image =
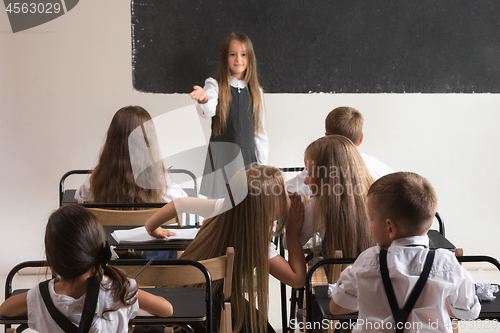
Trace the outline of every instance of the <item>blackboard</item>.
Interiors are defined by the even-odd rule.
[[[500,0],[294,0],[280,1],[256,0],[239,1],[231,0],[210,1],[206,0],[133,0],[132,4],[133,86],[138,91],[156,93],[188,93],[195,84],[203,86],[205,78],[216,75],[220,47],[225,36],[231,31],[239,31],[248,35],[253,42],[259,69],[259,80],[266,93],[475,93],[500,93]]]

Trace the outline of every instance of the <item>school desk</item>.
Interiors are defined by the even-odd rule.
[[[192,240],[190,239],[161,240],[161,239],[142,242],[124,242],[118,243],[111,234],[116,230],[127,230],[139,227],[140,226],[103,226],[106,234],[106,239],[110,245],[115,246],[115,251],[183,251],[191,244]],[[174,229],[183,229],[190,228],[188,229],[196,228],[193,226],[183,226],[170,225],[166,226],[162,226],[163,228]]]

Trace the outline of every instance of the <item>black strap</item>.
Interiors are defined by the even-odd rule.
[[[86,296],[83,309],[82,311],[82,315],[78,329],[78,333],[88,333],[91,327],[93,320],[97,304],[98,297],[100,288],[100,284],[96,282],[94,277],[90,277],[87,281],[87,285]]]
[[[90,329],[93,319],[97,303],[100,286],[93,277],[87,280],[87,285],[86,296],[79,326],[78,327],[74,324],[56,308],[50,296],[48,284],[50,280],[45,281],[39,284],[40,293],[47,309],[52,318],[65,333],[87,333]]]
[[[427,281],[433,262],[435,255],[435,250],[430,250],[427,255],[423,270],[408,300],[403,308],[399,308],[395,295],[393,287],[391,282],[387,265],[387,252],[385,249],[381,249],[379,256],[380,262],[381,274],[385,290],[396,325],[396,333],[402,333],[406,322],[413,308]]]

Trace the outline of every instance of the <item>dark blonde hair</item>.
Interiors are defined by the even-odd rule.
[[[227,247],[233,247],[235,251],[232,286],[232,300],[233,332],[240,332],[243,326],[250,327],[252,332],[265,332],[268,309],[269,261],[269,246],[273,235],[283,228],[281,221],[273,232],[273,222],[277,216],[286,217],[288,210],[288,197],[283,176],[280,170],[274,167],[253,165],[246,168],[246,178],[248,190],[247,196],[233,208],[215,217],[206,220],[195,238],[182,255],[182,259],[202,260],[225,255]],[[219,290],[222,286],[221,282],[216,282],[213,290]],[[245,293],[248,293],[248,308],[245,304]],[[233,186],[232,180],[228,186]]]
[[[436,213],[437,205],[437,196],[432,186],[428,180],[418,174],[409,172],[397,172],[382,177],[375,182],[369,190],[368,195],[373,202],[374,209],[380,214],[382,219],[391,219],[402,224],[406,231],[416,235],[421,234],[429,229]]]
[[[123,305],[128,306],[134,303],[137,290],[130,291],[130,283],[123,272],[111,266],[102,267],[102,255],[105,244],[105,232],[95,216],[87,209],[78,205],[66,205],[51,213],[46,228],[44,241],[47,261],[52,271],[66,281],[72,281],[86,272],[90,269],[94,271],[96,282],[101,284],[103,275],[110,277],[110,282],[102,287],[110,289],[114,299]],[[104,312],[114,310],[115,309],[109,309]]]
[[[363,133],[362,129],[363,125],[363,117],[359,111],[353,108],[344,106],[342,107],[338,107],[331,111],[328,115],[325,120],[325,129],[327,134],[330,135],[334,134],[338,135],[342,135],[350,139],[355,145],[359,144]]]
[[[165,169],[161,161],[154,163],[153,167],[149,168],[135,179],[131,162],[131,151],[129,151],[129,136],[136,128],[141,128],[143,133],[142,139],[146,146],[140,156],[134,156],[134,163],[141,163],[148,165],[154,162],[150,158],[158,159],[159,151],[156,134],[152,125],[151,117],[145,109],[139,106],[126,106],[116,112],[110,124],[105,142],[100,155],[98,164],[93,171],[90,181],[90,200],[101,203],[134,203],[163,202],[163,194],[166,189]],[[138,185],[138,180],[144,183],[156,184],[161,183],[163,188],[145,188]],[[146,134],[144,123],[151,124]],[[146,182],[143,177],[151,178]]]
[[[242,33],[234,32],[227,35],[223,42],[219,56],[218,74],[217,79],[219,90],[218,103],[216,109],[216,114],[214,126],[214,132],[216,136],[220,135],[225,129],[231,100],[231,92],[230,88],[231,72],[229,66],[228,59],[230,46],[233,41],[237,41],[243,44],[246,50],[247,64],[244,79],[253,102],[254,133],[258,132],[260,113],[260,107],[263,102],[261,99],[261,87],[258,80],[257,62],[252,43],[249,37]]]
[[[345,257],[355,258],[363,251],[375,244],[371,235],[367,206],[367,192],[373,180],[357,149],[349,139],[340,135],[330,135],[319,139],[310,144],[305,151],[305,155],[312,163],[311,185],[311,189],[316,199],[313,215],[313,235],[318,232],[320,223],[324,220],[325,228],[324,248],[328,257],[333,257],[335,250],[342,250]]]

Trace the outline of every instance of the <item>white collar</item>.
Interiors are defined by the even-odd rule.
[[[428,247],[429,247],[429,239],[427,235],[423,236],[414,236],[403,238],[402,238],[395,240],[391,243],[390,247],[396,246],[405,247],[403,246],[414,245],[412,246],[418,245],[422,245]]]
[[[234,77],[231,77],[230,84],[232,87],[237,88],[245,88],[246,86],[246,84],[244,80],[239,80]]]

